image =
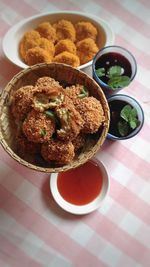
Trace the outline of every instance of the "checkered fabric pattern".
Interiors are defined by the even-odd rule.
[[[62,0],[58,1],[52,0],[0,0],[0,91],[7,83],[20,69],[7,61],[3,54],[2,47],[2,39],[9,28],[25,18],[43,12],[66,10],[80,11],[93,14],[107,21],[115,33],[115,44],[128,48],[134,55],[138,64],[138,72],[132,84],[122,92],[132,96],[140,102],[144,110],[145,116],[145,123],[140,133],[135,137],[125,141],[112,141],[106,140],[102,148],[95,156],[106,165],[110,178],[110,190],[107,198],[100,209],[86,216],[77,216],[69,214],[57,206],[50,193],[49,186],[49,175],[32,171],[18,164],[0,147],[0,267],[100,267],[150,267],[150,144],[150,85],[149,73],[150,67],[150,1],[146,0],[78,0]]]

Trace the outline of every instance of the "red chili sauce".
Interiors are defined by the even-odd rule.
[[[91,161],[88,161],[88,162],[81,166],[75,169],[69,170],[70,171],[60,173],[58,176],[57,184],[59,192],[64,199],[69,202],[76,205],[83,205],[87,204],[95,199],[101,191],[102,185],[103,180],[101,171],[97,164]]]

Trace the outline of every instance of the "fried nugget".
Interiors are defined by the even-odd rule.
[[[72,54],[76,54],[76,47],[74,43],[69,39],[63,39],[65,40],[61,40],[56,44],[55,49],[55,55],[60,54],[62,52],[66,51],[72,53]]]
[[[80,65],[80,61],[78,56],[66,51],[63,52],[57,55],[53,58],[53,62],[55,62],[67,64],[73,67],[78,67]]]
[[[62,140],[73,140],[79,133],[83,126],[84,121],[79,113],[75,108],[71,99],[66,96],[65,96],[64,100],[60,107],[56,108],[55,113],[56,111],[56,114],[59,119],[61,126],[62,127],[58,130],[57,131],[57,137]]]
[[[63,89],[60,85],[58,86],[51,86],[50,84],[46,86],[40,86],[36,87],[33,96],[33,105],[32,105],[35,110],[42,112],[45,110],[50,109],[52,109],[56,107],[59,107],[62,103],[64,99]]]
[[[95,26],[90,22],[81,21],[83,22],[79,22],[75,24],[76,33],[76,37],[77,41],[80,41],[86,38],[90,38],[94,40],[95,42],[96,40],[97,34],[97,30]]]
[[[29,86],[25,86],[18,89],[14,94],[12,98],[11,109],[12,113],[14,117],[17,121],[23,121],[29,111],[31,110],[33,98],[34,87],[30,85]]]
[[[43,62],[50,63],[52,61],[52,57],[45,49],[38,47],[34,47],[36,48],[32,48],[28,50],[26,54],[25,61],[29,66],[39,63],[45,63]]]
[[[69,39],[74,42],[76,38],[76,34],[75,29],[73,25],[70,21],[62,19],[63,20],[59,20],[57,23],[53,24],[53,26],[56,30],[57,40],[58,41],[65,39]]]
[[[29,49],[33,48],[39,45],[40,35],[37,31],[33,30],[30,31],[25,33],[22,39],[21,40],[19,47],[19,51],[22,59],[25,60],[26,54],[26,53],[28,50]]]
[[[41,150],[41,154],[45,161],[50,162],[55,162],[56,164],[63,165],[68,163],[72,161],[75,155],[74,151],[74,147],[72,143],[64,141],[56,140],[51,139],[48,143],[42,145]]]
[[[43,37],[49,40],[54,43],[55,43],[56,39],[56,31],[54,27],[48,22],[44,22],[40,24],[39,24],[37,28],[36,29],[39,33],[41,36],[42,37]]]
[[[24,122],[23,123],[22,128],[23,132],[29,141],[33,142],[34,143],[43,143],[49,141],[55,130],[55,122],[54,120],[47,117],[45,113],[37,112],[37,111],[33,109],[28,115]]]
[[[81,99],[79,103],[76,106],[76,108],[80,114],[84,122],[84,123],[83,127],[81,131],[84,133],[95,133],[99,128],[101,126],[105,119],[104,112],[101,104],[96,98],[92,97],[86,97],[82,99]]]
[[[42,37],[41,39],[40,37],[39,44],[38,46],[43,49],[46,50],[49,54],[49,55],[53,57],[55,52],[55,47],[52,41],[51,41],[47,39]]]
[[[77,43],[76,45],[77,49],[77,54],[80,59],[80,63],[83,64],[87,63],[88,62],[93,59],[93,58],[98,51],[98,48],[96,44],[93,39],[89,38],[87,38],[82,40],[78,42]]]

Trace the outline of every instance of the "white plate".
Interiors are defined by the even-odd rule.
[[[50,176],[50,187],[53,197],[59,206],[63,209],[73,214],[80,215],[87,214],[99,208],[102,204],[108,193],[109,187],[109,179],[108,174],[104,165],[103,164],[103,163],[96,159],[92,159],[91,161],[92,161],[98,165],[101,170],[103,178],[103,181],[102,188],[99,194],[93,201],[88,204],[84,205],[75,205],[68,202],[62,197],[58,190],[57,184],[58,174],[59,173],[52,173]]]
[[[9,60],[16,65],[22,68],[26,68],[28,67],[21,59],[19,53],[19,43],[25,32],[33,29],[37,27],[38,24],[44,21],[48,21],[52,23],[56,22],[58,20],[62,19],[67,19],[75,23],[82,20],[85,21],[89,21],[95,25],[99,32],[100,32],[100,28],[103,33],[104,34],[99,35],[98,41],[98,45],[101,41],[101,37],[102,38],[106,39],[104,45],[102,46],[112,45],[114,42],[114,35],[110,26],[103,20],[89,14],[85,14],[80,12],[62,11],[64,12],[59,12],[53,13],[55,12],[40,14],[41,15],[36,15],[23,20],[15,25],[11,28],[8,31],[4,37],[2,45],[4,53],[8,60]],[[78,69],[82,69],[86,68],[92,64],[92,60],[87,63],[79,66]]]

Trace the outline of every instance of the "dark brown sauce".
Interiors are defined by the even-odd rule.
[[[113,52],[109,52],[111,53],[103,54],[96,62],[95,67],[96,69],[101,68],[105,68],[105,73],[106,75],[108,71],[110,67],[115,66],[120,66],[123,70],[123,75],[130,77],[131,77],[132,73],[131,65],[127,58],[122,55],[118,53]],[[103,82],[107,84],[109,78],[105,75],[100,78]]]

